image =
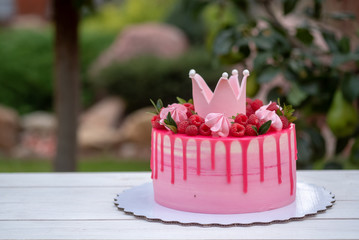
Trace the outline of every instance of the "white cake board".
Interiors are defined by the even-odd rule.
[[[152,183],[148,183],[134,187],[119,194],[115,199],[115,205],[120,209],[127,213],[150,220],[155,220],[167,223],[174,223],[183,225],[226,226],[248,225],[265,224],[300,219],[309,215],[313,215],[325,210],[333,205],[335,198],[333,194],[322,187],[310,184],[297,182],[296,200],[291,204],[281,208],[263,212],[239,214],[204,214],[180,211],[168,208],[157,204],[154,200],[153,188]]]

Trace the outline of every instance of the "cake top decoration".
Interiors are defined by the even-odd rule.
[[[185,134],[189,136],[195,136],[197,135],[219,137],[233,137],[256,136],[289,128],[291,124],[297,118],[293,115],[294,111],[291,105],[281,105],[280,101],[270,103],[266,105],[259,99],[252,100],[246,97],[246,83],[249,73],[248,69],[243,71],[243,77],[241,86],[238,81],[238,71],[233,69],[231,77],[225,71],[218,82],[214,92],[213,93],[201,76],[193,69],[189,71],[189,76],[192,80],[193,90],[193,99],[187,101],[181,98],[177,97],[178,103],[169,104],[166,108],[160,98],[156,103],[151,100],[151,102],[155,108],[155,115],[151,121],[153,128],[163,130],[167,130],[177,134]]]
[[[238,71],[234,69],[230,78],[228,80],[228,73],[224,72],[218,82],[213,93],[201,76],[193,69],[189,71],[189,76],[192,80],[194,107],[197,113],[201,116],[206,116],[210,113],[223,113],[227,117],[231,117],[241,113],[246,114],[246,86],[247,78],[249,75],[249,71],[244,69],[243,73],[243,77],[241,85],[239,85],[238,76]]]

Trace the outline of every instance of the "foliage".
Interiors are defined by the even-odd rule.
[[[154,0],[150,1],[146,0],[138,0],[134,1],[130,0],[123,1],[112,1],[107,3],[103,5],[98,9],[94,11],[94,14],[90,14],[86,17],[84,19],[81,26],[89,31],[100,33],[106,33],[118,32],[128,25],[131,24],[141,23],[151,21],[162,21],[167,15],[169,10],[174,4],[174,0]]]
[[[15,109],[21,114],[39,110],[51,111],[53,107],[53,61],[54,57],[53,52],[53,39],[51,29],[38,30],[12,29],[5,29],[0,32],[0,56],[2,56],[2,61],[0,65],[0,103],[11,107]],[[89,31],[82,31],[80,34],[81,60],[81,74],[83,89],[83,102],[86,106],[91,103],[93,99],[93,91],[88,81],[87,70],[90,65],[96,58],[115,38],[115,34],[96,34]]]
[[[218,73],[225,70],[220,67],[213,67],[210,56],[206,51],[200,50],[193,50],[183,56],[176,59],[159,59],[155,57],[148,56],[144,56],[123,62],[114,64],[105,69],[93,79],[95,88],[105,89],[108,93],[122,96],[127,102],[128,111],[132,111],[141,107],[148,106],[149,99],[156,97],[160,97],[166,103],[176,102],[175,96],[180,96],[186,99],[191,99],[191,81],[188,76],[189,70],[193,68],[204,77],[209,85],[213,89],[219,78]]]
[[[211,27],[208,31],[207,42],[212,52],[220,62],[228,64],[242,64],[252,66],[251,76],[255,78],[258,84],[266,84],[281,74],[290,87],[288,91],[282,86],[276,86],[270,90],[267,96],[267,100],[275,100],[279,97],[281,102],[289,103],[299,110],[300,120],[296,122],[298,134],[299,159],[298,164],[300,168],[311,168],[319,162],[325,162],[324,167],[341,166],[350,159],[355,159],[357,155],[359,132],[358,106],[359,102],[359,81],[358,77],[359,49],[352,49],[350,38],[337,33],[338,31],[327,27],[321,22],[322,14],[322,1],[314,0],[304,10],[304,14],[295,14],[304,19],[291,31],[277,18],[278,12],[273,12],[274,0],[259,0],[255,1],[241,0],[225,0],[223,1],[206,1],[207,5],[202,7],[202,16],[213,16],[208,22]],[[337,162],[331,163],[326,157],[325,140],[322,134],[323,130],[327,125],[336,137],[336,152],[332,159]],[[299,0],[282,0],[282,17],[291,16],[297,9]],[[337,20],[354,18],[351,13],[325,14]],[[344,149],[349,146],[356,137],[350,156],[344,154]],[[325,41],[325,47],[318,45],[318,37]],[[194,13],[200,16],[198,9],[193,9]],[[322,121],[327,117],[328,123]]]
[[[142,159],[120,159],[117,157],[103,155],[105,156],[100,156],[80,159],[78,170],[81,171],[86,172],[123,171],[149,171],[149,162]],[[8,158],[0,157],[0,172],[48,172],[52,171],[53,166],[50,160],[38,159],[12,159]]]

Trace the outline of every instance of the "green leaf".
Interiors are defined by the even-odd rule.
[[[292,12],[295,8],[298,1],[296,0],[282,0],[283,4],[283,11],[284,15],[286,15]]]
[[[347,37],[342,37],[340,41],[338,42],[338,46],[341,53],[346,54],[350,52],[350,39]]]
[[[193,104],[193,99],[189,99],[188,102],[188,103]]]
[[[161,99],[158,99],[157,102],[157,106],[159,113],[163,107],[163,103]]]
[[[177,128],[176,127],[172,125],[167,125],[166,123],[166,125],[173,133],[177,133]]]
[[[267,132],[269,129],[271,125],[272,121],[270,120],[261,125],[261,127],[259,129],[259,135],[261,135],[267,133]]]
[[[338,47],[336,38],[334,34],[334,33],[327,31],[323,31],[322,34],[323,37],[328,46],[329,50],[332,52],[338,52]]]
[[[187,103],[187,101],[179,97],[176,97],[177,101],[181,104]]]
[[[359,76],[355,75],[348,75],[348,77],[347,75],[343,81],[342,88],[342,89],[344,97],[348,100],[351,101],[356,100],[354,99],[359,98]]]
[[[290,103],[295,106],[297,106],[301,104],[307,97],[307,94],[301,90],[297,84],[293,83],[287,98],[289,103]]]
[[[157,106],[151,98],[150,101],[154,107],[155,109],[155,113],[159,114],[159,110],[158,110]]]
[[[296,37],[303,43],[307,45],[310,45],[313,41],[314,38],[308,28],[297,28],[296,31]]]
[[[229,53],[232,48],[234,41],[233,29],[227,29],[220,32],[219,33],[214,41],[214,43],[213,50],[216,55],[223,55]]]
[[[261,73],[257,79],[257,82],[260,83],[265,83],[269,82],[273,79],[279,74],[280,70],[279,68],[273,67],[269,67],[262,71]]]
[[[252,126],[252,128],[256,133],[258,136],[258,131],[256,126]]]
[[[168,113],[167,117],[164,121],[165,125],[166,123],[166,127],[168,127],[172,132],[177,133],[177,125],[176,123],[171,116],[171,115],[172,114]]]

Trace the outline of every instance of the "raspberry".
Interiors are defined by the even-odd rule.
[[[248,124],[255,125],[253,126],[257,126],[259,125],[259,121],[258,117],[254,114],[253,114],[249,116],[248,120]]]
[[[203,123],[205,122],[203,118],[198,115],[194,114],[196,115],[193,115],[189,117],[189,121],[191,125],[194,125],[198,127]]]
[[[248,119],[246,115],[244,114],[238,114],[235,118],[235,123],[237,123],[241,124],[245,126],[247,123]]]
[[[255,125],[248,124],[245,129],[245,135],[248,136],[257,136],[257,134],[253,128],[251,127]]]
[[[194,125],[190,125],[186,128],[185,133],[190,136],[194,136],[198,134],[198,127]]]
[[[177,129],[178,133],[185,133],[186,129],[190,124],[188,120],[184,120],[180,122],[179,122],[177,126]]]
[[[244,136],[245,132],[245,127],[242,125],[238,123],[233,123],[230,128],[230,132],[229,130],[230,135],[236,137],[240,137]]]
[[[188,109],[194,111],[194,105],[190,103],[184,103],[183,105]]]
[[[272,102],[267,108],[267,110],[272,111],[276,111],[278,108],[277,104],[274,102]]]
[[[194,112],[194,105],[190,103],[185,103],[183,104],[187,109],[187,110],[186,114],[188,118],[194,114],[191,112]]]
[[[251,106],[254,112],[258,110],[262,105],[263,107],[263,102],[261,100],[257,99],[255,100],[251,103]]]
[[[249,105],[246,105],[246,116],[248,117],[253,114],[254,114],[254,112],[251,106],[252,105],[247,104]]]
[[[283,127],[281,128],[286,129],[288,128],[290,124],[288,120],[285,116],[281,115],[283,116],[280,116],[281,122],[282,120]]]
[[[152,127],[158,129],[164,129],[164,126],[160,124],[159,120],[160,121],[161,120],[159,115],[155,115],[151,120]]]
[[[209,136],[211,135],[211,131],[209,127],[204,123],[202,123],[199,128],[199,134],[205,136]]]
[[[253,101],[252,99],[248,98],[246,98],[246,106],[247,104],[251,105]]]

